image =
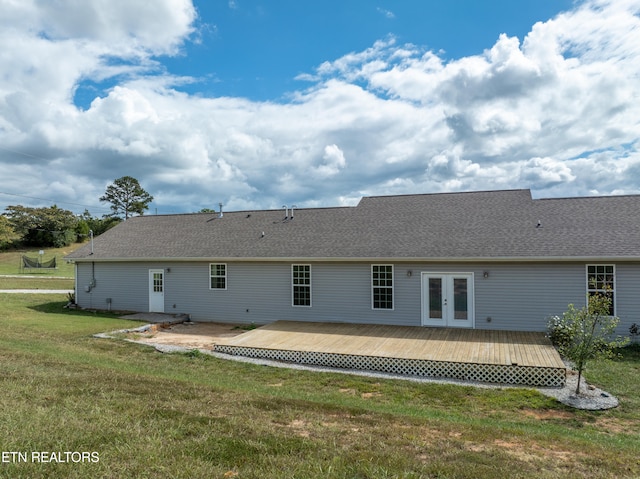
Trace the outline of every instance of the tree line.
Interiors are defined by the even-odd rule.
[[[0,214],[0,249],[23,246],[34,247],[62,247],[87,240],[92,233],[96,237],[131,216],[144,214],[154,197],[141,187],[137,179],[129,176],[125,176],[115,180],[106,189],[105,193],[99,200],[110,204],[111,213],[100,217],[93,217],[86,208],[83,214],[77,215],[56,205],[36,208],[19,205],[6,206],[4,213]]]

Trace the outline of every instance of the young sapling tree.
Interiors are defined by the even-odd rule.
[[[561,355],[575,364],[578,375],[578,382],[575,393],[580,395],[580,387],[582,375],[589,361],[612,358],[615,350],[628,344],[630,338],[614,337],[616,328],[619,322],[619,318],[611,314],[612,296],[610,291],[591,293],[587,298],[587,306],[577,309],[573,304],[569,304],[567,310],[561,317],[555,316],[549,322],[549,336]]]

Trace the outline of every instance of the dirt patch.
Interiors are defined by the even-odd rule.
[[[499,450],[525,462],[534,462],[548,459],[552,459],[560,463],[567,463],[574,462],[578,456],[582,458],[587,456],[573,451],[564,451],[560,449],[542,446],[532,441],[525,443],[517,441],[507,441],[496,439],[492,443],[479,444],[471,443],[466,447],[475,452],[486,453],[490,453],[495,450]]]
[[[546,409],[541,410],[531,409],[523,409],[522,411],[523,415],[534,418],[540,420],[553,420],[551,419],[569,420],[574,418],[573,414],[567,411]]]
[[[622,419],[614,418],[603,417],[596,420],[595,425],[603,432],[607,434],[637,434],[637,430],[635,425],[631,422],[626,421]]]
[[[132,332],[127,334],[127,338],[140,342],[154,344],[175,345],[189,348],[206,349],[212,349],[215,344],[220,342],[225,339],[237,336],[246,332],[244,329],[240,329],[237,325],[222,323],[182,323],[169,326],[155,325],[147,332]]]
[[[306,422],[302,420],[295,420],[286,426],[295,432],[298,436],[306,438],[310,437],[311,433]]]

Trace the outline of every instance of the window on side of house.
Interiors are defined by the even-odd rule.
[[[227,285],[227,269],[226,264],[215,264],[211,263],[210,266],[210,289],[226,289]]]
[[[311,307],[311,265],[295,264],[292,267],[292,302],[293,306],[302,306]]]
[[[606,294],[611,300],[610,309],[609,314],[613,316],[615,313],[615,265],[609,264],[593,264],[591,265],[587,265],[587,292],[589,296],[597,294]]]
[[[393,309],[393,298],[394,294],[393,287],[393,265],[372,265],[371,273],[372,289],[372,309]]]

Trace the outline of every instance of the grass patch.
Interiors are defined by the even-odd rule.
[[[75,243],[67,247],[57,248],[27,248],[13,249],[0,253],[0,275],[19,275],[49,277],[59,277],[74,278],[74,265],[64,261],[64,257],[84,245],[81,243]],[[20,267],[21,263],[21,256],[24,255],[34,258],[39,256],[39,250],[44,250],[43,260],[46,261],[56,257],[57,259],[57,269],[37,271],[38,270],[22,271]]]
[[[251,324],[244,324],[235,326],[233,329],[238,330],[243,330],[248,331],[253,330],[257,328],[257,325],[253,322],[249,323]]]
[[[51,276],[40,278],[12,277],[0,277],[0,290],[5,289],[31,289],[35,290],[39,289],[52,290],[73,290],[74,288],[75,280],[71,278],[70,279]]]
[[[591,381],[611,388],[615,387],[616,391],[616,395],[621,401],[620,410],[629,412],[636,411],[640,411],[640,394],[638,394],[638,384],[640,376],[640,344],[635,344],[621,349],[615,359],[607,361],[589,363],[588,376]]]
[[[594,477],[613,478],[640,476],[640,441],[637,432],[640,425],[638,372],[640,352],[628,349],[618,361],[598,365],[586,373],[589,380],[622,399],[622,407],[606,412],[575,411],[528,389],[490,389],[367,378],[279,369],[221,360],[200,353],[162,354],[148,347],[117,340],[93,339],[94,333],[137,326],[111,314],[64,310],[65,296],[0,295],[3,306],[0,341],[0,449],[4,451],[98,451],[98,463],[0,463],[0,476],[22,478],[83,477],[394,478]]]

